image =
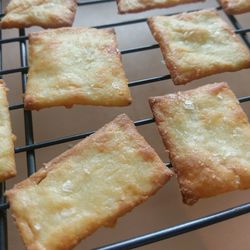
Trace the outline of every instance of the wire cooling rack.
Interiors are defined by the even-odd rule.
[[[97,248],[96,249],[108,250],[115,249],[130,249],[134,248],[183,234],[189,232],[245,214],[250,212],[250,203],[246,203],[239,206],[231,208],[190,221],[167,228],[122,241]],[[27,41],[28,37],[25,32],[25,29],[20,29],[18,37],[3,39],[2,36],[2,32],[0,29],[0,78],[7,74],[21,73],[22,92],[25,92],[26,81],[28,69],[27,50]],[[35,150],[38,149],[54,145],[81,139],[86,137],[95,131],[90,131],[68,136],[58,138],[39,142],[34,142],[33,133],[32,112],[23,110],[25,130],[25,146],[15,147],[15,153],[26,152],[27,166],[27,174],[30,175],[36,171],[36,167]],[[7,229],[7,211],[9,206],[4,197],[5,183],[0,183],[0,250],[8,250]],[[12,43],[18,41],[20,50],[20,59],[21,67],[8,69],[3,69],[2,45],[8,43]],[[235,29],[235,33],[239,35],[250,50],[250,42],[247,33],[250,32],[250,28],[243,29],[236,17],[225,13],[228,18]],[[141,85],[171,79],[169,74],[130,82],[129,87]],[[132,25],[137,23],[146,22],[147,18],[141,18],[132,20],[112,23],[98,26],[95,28],[104,28],[128,25]],[[120,54],[126,54],[159,48],[159,44],[152,44],[150,45],[122,50]],[[108,2],[113,2],[114,0],[79,1],[77,6],[96,5]],[[139,120],[134,122],[136,126],[140,126],[154,122],[154,119],[152,117]],[[10,110],[23,109],[24,107],[22,103],[8,107]],[[240,103],[250,101],[250,96],[239,97]],[[0,0],[0,18],[4,15],[2,7],[2,0]],[[219,4],[216,8],[218,10],[223,10]],[[176,13],[171,13],[169,15],[178,14]],[[166,164],[170,167],[170,162]]]

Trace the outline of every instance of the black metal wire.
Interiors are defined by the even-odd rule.
[[[140,47],[125,49],[120,51],[122,55],[123,54],[128,54],[132,53],[145,51],[154,49],[159,48],[159,44],[151,44],[153,45],[140,46]],[[0,73],[0,75],[4,75],[18,73],[22,73],[27,74],[28,70],[28,68],[27,66],[18,67],[18,68],[3,70],[1,68]],[[245,41],[249,48],[249,41],[247,37],[246,33],[250,32],[250,29],[248,28],[244,29],[239,26],[239,28],[236,28],[235,33],[239,34]],[[25,36],[21,36],[21,39],[15,38],[4,39],[0,39],[0,44],[8,43],[13,42],[24,42],[29,37]]]
[[[107,24],[102,25],[94,26],[94,28],[98,28],[99,29],[115,27],[119,26],[123,26],[127,25],[140,23],[148,21],[147,20],[147,18],[139,18],[141,19],[137,19],[126,21],[118,22]],[[177,12],[175,13],[171,13],[165,14],[168,16],[176,15],[181,13],[182,12]],[[189,10],[185,12],[192,12],[202,10],[200,9],[196,9],[194,10]],[[222,8],[219,6],[218,6],[214,9],[219,10]]]
[[[109,2],[113,2],[116,0],[93,0],[95,1],[91,0],[89,1],[79,1],[77,4],[80,6],[92,5],[97,4],[101,4]]]
[[[26,145],[34,144],[33,131],[32,116],[31,111],[28,111],[24,110],[24,115],[25,135],[25,139]],[[35,154],[34,150],[28,150],[26,153],[27,163],[27,167],[28,177],[36,171]],[[21,65],[23,67],[27,67],[28,63],[27,54],[27,50],[26,41],[20,41],[20,45]],[[22,92],[25,93],[26,87],[26,75],[23,71],[21,76],[22,82]],[[25,36],[25,32],[24,28],[19,30],[19,35],[21,36]]]
[[[219,212],[203,217],[193,220],[168,228],[150,233],[140,236],[123,241],[118,242],[113,244],[100,247],[94,250],[127,250],[139,247],[144,245],[149,244],[166,239],[173,237],[205,227],[239,216],[250,212],[250,202],[242,205],[235,207]]]
[[[226,13],[227,16],[231,22],[234,27],[239,30],[243,28],[241,26],[237,19],[233,16]],[[241,33],[239,34],[249,49],[250,49],[250,41],[246,33]]]
[[[133,87],[145,84],[154,83],[156,83],[160,81],[171,79],[171,76],[169,75],[165,75],[161,76],[154,77],[138,80],[132,81],[128,83],[129,87]],[[24,104],[23,103],[21,104],[17,104],[9,106],[9,110],[14,110],[24,108]]]
[[[27,40],[28,38],[28,36],[19,36],[21,37],[8,38],[4,39],[0,39],[0,44],[12,43],[13,42],[18,42],[22,40]],[[135,48],[135,52],[134,50],[133,52],[134,48],[132,48],[130,49],[124,50],[120,53],[124,54],[136,52],[141,51],[143,51],[143,49]],[[235,30],[236,35],[237,34],[246,33],[250,32],[250,28],[241,28],[243,29],[239,29]],[[145,47],[145,50],[149,49],[151,49],[146,47],[152,47],[152,49],[160,47],[156,44],[152,44],[154,45],[150,45],[146,46],[140,48],[144,48]],[[156,46],[158,47],[153,47]]]
[[[88,132],[84,132],[79,134],[67,136],[49,140],[44,141],[27,145],[18,147],[15,148],[15,153],[20,153],[28,151],[47,147],[68,142],[70,142],[86,138],[88,136],[94,133],[96,131],[90,131]],[[134,122],[135,126],[140,126],[153,123],[154,122],[154,118],[145,118]],[[242,97],[238,98],[239,102],[241,103],[245,102],[250,101],[250,96],[244,96],[246,97]]]
[[[234,31],[236,32],[234,33],[239,34],[241,34],[244,33],[242,34],[250,32],[250,28],[240,28]]]
[[[158,83],[156,82],[161,81],[171,79],[171,76],[169,75],[162,75],[164,76],[159,76],[145,79],[133,81],[130,82],[129,85],[131,87],[137,86],[150,83]],[[24,108],[24,104],[23,103],[21,104],[17,104],[9,106],[9,110],[15,110]],[[245,102],[250,101],[250,96],[246,96],[238,98],[240,103],[241,103]]]
[[[250,96],[244,96],[246,97],[242,97],[238,98],[239,102],[242,103],[250,101]]]
[[[4,44],[8,43],[17,42],[24,40],[27,40],[28,38],[28,36],[21,36],[17,37],[11,38],[2,39],[0,40],[0,44]]]
[[[9,106],[9,110],[15,110],[24,108],[24,104],[17,104]]]
[[[47,147],[55,145],[73,141],[85,138],[90,135],[94,133],[96,131],[89,131],[91,132],[86,132],[74,135],[62,137],[55,139],[47,140],[42,142],[36,143],[31,144],[20,147],[18,147],[15,149],[15,153],[19,153],[31,150]],[[146,119],[139,120],[134,122],[135,126],[140,126],[152,123],[155,120],[152,118],[144,118]]]
[[[28,70],[28,67],[26,66],[20,66],[22,67],[12,69],[2,70],[0,71],[0,75],[6,75],[16,73],[20,73],[20,72],[24,74],[27,74]],[[23,43],[21,40],[20,43]]]
[[[141,246],[172,237],[210,225],[250,212],[250,202],[233,208],[210,215],[172,227],[144,235],[110,245],[98,248],[97,249],[107,250],[116,249],[130,249]],[[19,31],[19,37],[4,39],[0,35],[0,77],[7,74],[20,73],[22,74],[22,85],[23,93],[25,92],[26,76],[28,69],[26,40],[29,38],[25,34],[24,28]],[[93,133],[93,131],[49,140],[41,142],[34,143],[33,133],[32,116],[30,111],[24,111],[25,129],[25,137],[26,145],[15,149],[15,153],[26,152],[27,156],[27,165],[28,175],[29,175],[36,171],[35,156],[35,150],[41,148],[72,141],[81,139]],[[2,70],[2,54],[1,52],[2,44],[10,43],[12,42],[19,42],[20,46],[21,63],[21,67],[13,69]],[[7,234],[6,211],[9,207],[9,205],[2,195],[5,188],[4,184],[0,184],[0,250],[7,250]],[[242,28],[237,19],[233,16],[227,15],[235,28],[235,33],[240,35],[250,50],[249,38],[246,33],[250,32],[250,28]],[[170,75],[164,75],[129,82],[129,86],[132,87],[150,83],[155,83],[161,81],[171,79]],[[147,18],[138,19],[113,23],[103,25],[95,26],[97,28],[103,28],[114,27],[146,22]],[[122,54],[126,54],[144,51],[154,49],[159,47],[158,43],[150,45],[134,48],[132,48],[121,51]],[[82,2],[78,2],[79,6],[105,3],[108,2],[113,2],[114,0],[90,0]],[[154,122],[154,118],[146,118],[134,122],[136,126],[146,125]],[[16,104],[9,107],[10,110],[14,110],[23,108],[24,104]],[[240,103],[250,101],[250,96],[239,97]],[[2,1],[0,0],[0,13],[2,12]],[[217,6],[215,10],[222,10],[221,6]],[[177,14],[180,12],[168,14],[169,15]],[[165,164],[170,168],[170,163]],[[198,11],[196,10],[191,10],[187,12]],[[4,15],[5,14],[0,14],[0,18]]]
[[[7,200],[0,200],[0,213],[3,212],[9,208],[9,204],[5,201]],[[1,228],[0,226],[0,235],[2,233]],[[1,250],[4,248],[0,248]],[[1,186],[0,188],[2,188]],[[0,244],[1,246],[1,242]],[[6,232],[7,234],[7,231]]]

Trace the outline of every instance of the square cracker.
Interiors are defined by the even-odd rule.
[[[240,14],[248,12],[250,12],[250,1],[248,0],[220,0],[221,3],[224,10],[229,14]]]
[[[174,6],[181,4],[191,3],[196,2],[203,1],[205,0],[149,0],[116,0],[117,2],[118,10],[120,14],[128,13],[132,13],[144,11],[157,8],[164,8]]]
[[[23,28],[33,26],[40,26],[44,28],[56,28],[61,27],[72,26],[74,19],[77,7],[76,0],[11,0],[6,9],[5,14],[0,23],[0,28]]]
[[[237,99],[226,83],[215,83],[184,92],[180,92],[163,96],[150,98],[150,104],[160,132],[167,150],[169,151],[171,162],[176,171],[184,203],[191,205],[196,202],[199,198],[205,198],[229,191],[250,188],[250,128],[247,117],[239,104]]]
[[[25,108],[38,110],[42,108],[54,106],[62,106],[70,107],[75,104],[83,104],[109,106],[123,106],[131,104],[131,98],[128,86],[128,82],[121,61],[120,53],[117,48],[116,36],[113,29],[105,29],[101,30],[84,28],[63,28],[59,29],[51,30],[41,32],[31,33],[29,37],[29,63],[30,65],[28,77],[27,88],[25,95]]]
[[[155,38],[159,42],[165,62],[170,72],[173,81],[176,85],[181,84],[185,84],[193,80],[214,74],[229,71],[236,71],[241,69],[250,67],[250,53],[246,47],[242,44],[237,36],[225,21],[220,18],[216,11],[212,10],[204,10],[172,16],[158,16],[149,18],[148,21],[149,26]]]
[[[100,227],[113,225],[118,218],[128,212],[151,196],[163,185],[168,181],[172,173],[160,159],[154,150],[150,147],[142,136],[137,131],[133,123],[125,114],[119,116],[92,135],[82,141],[47,164],[35,174],[17,185],[6,193],[10,203],[10,207],[24,241],[28,249],[71,249],[82,239],[93,233]]]
[[[3,80],[0,79],[0,182],[1,182],[16,175],[15,159],[14,152],[14,143],[15,137],[12,133],[11,125],[10,120],[9,108],[7,97],[7,89]]]

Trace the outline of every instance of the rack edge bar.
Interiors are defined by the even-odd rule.
[[[238,206],[219,212],[203,217],[183,223],[158,231],[143,235],[123,241],[100,247],[94,249],[96,250],[126,250],[136,248],[144,245],[149,244],[166,239],[199,229],[208,226],[230,219],[250,212],[250,202],[242,205]]]

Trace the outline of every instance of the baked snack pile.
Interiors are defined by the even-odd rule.
[[[118,218],[131,210],[155,193],[171,177],[172,173],[164,164],[155,152],[137,131],[132,121],[125,115],[121,115],[96,132],[50,162],[32,176],[17,185],[12,189],[6,192],[7,197],[10,203],[10,207],[20,232],[28,249],[70,249],[82,239],[88,236],[102,226],[112,226]]]
[[[10,121],[10,116],[8,107],[7,94],[6,95],[7,90],[4,81],[0,79],[0,143],[0,182],[1,182],[16,175],[15,159],[14,154],[14,141],[15,137],[12,133],[12,131]]]
[[[199,199],[216,195],[233,190],[250,188],[250,128],[246,114],[241,108],[235,96],[226,83],[217,83],[184,92],[157,97],[151,97],[150,104],[157,124],[167,150],[169,151],[171,162],[176,171],[184,203],[191,205]]]
[[[250,53],[246,47],[242,44],[237,36],[225,21],[220,18],[216,11],[210,10],[203,10],[194,12],[171,16],[158,16],[149,18],[148,21],[149,26],[155,38],[159,43],[167,66],[170,72],[172,79],[175,84],[185,84],[193,80],[214,74],[229,71],[236,71],[241,69],[250,67]]]
[[[116,0],[117,2],[118,10],[120,14],[128,13],[132,13],[144,11],[157,8],[164,8],[174,6],[181,4],[191,3],[201,1],[205,1],[203,0],[149,0]]]
[[[56,28],[61,27],[72,26],[74,19],[77,7],[76,0],[11,0],[6,9],[5,14],[0,23],[0,28],[23,28],[33,26],[40,26],[44,28]]]
[[[30,65],[26,92],[24,102],[26,109],[34,109],[38,110],[42,108],[54,106],[61,106],[70,107],[76,104],[83,104],[109,106],[123,106],[131,104],[131,98],[128,86],[128,82],[121,61],[120,54],[117,48],[117,44],[115,35],[113,29],[105,29],[101,30],[84,28],[62,28],[40,32],[31,33],[29,37],[29,63]]]
[[[221,3],[224,10],[228,13],[233,15],[236,14],[240,14],[248,12],[250,12],[250,1],[248,0],[220,0]]]

